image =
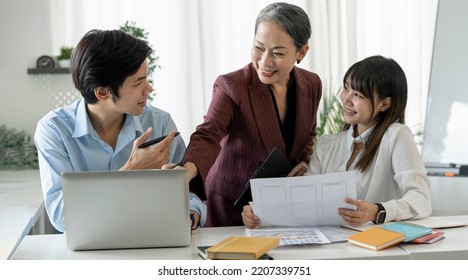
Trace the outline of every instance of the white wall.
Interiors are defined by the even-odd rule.
[[[468,140],[468,132],[466,128],[466,121],[468,117],[468,96],[465,85],[468,74],[468,54],[467,50],[468,40],[467,32],[468,26],[468,0],[440,0],[437,20],[437,27],[435,35],[431,74],[429,89],[429,100],[427,108],[427,112],[424,141],[422,152],[424,162],[431,164],[442,164],[447,165],[451,163],[467,165],[468,161],[468,148],[466,144]]]
[[[24,130],[33,135],[37,121],[51,109],[68,104],[78,96],[73,86],[70,75],[27,75],[27,68],[34,67],[36,58],[44,54],[57,55],[59,51],[51,46],[52,39],[51,34],[49,0],[0,0],[0,7],[0,125],[5,124],[20,130]],[[445,188],[446,182],[437,181],[433,181],[434,206],[435,214],[443,215],[447,209],[445,203],[454,197],[466,197],[451,192],[447,192]],[[466,213],[465,207],[462,207],[463,201],[452,206],[451,213]],[[188,102],[183,106],[190,106],[192,102]],[[170,56],[163,59],[170,60]],[[442,193],[450,197],[441,196]],[[458,186],[452,189],[458,190]]]
[[[6,124],[19,130],[24,130],[32,135],[38,120],[49,111],[54,108],[69,103],[75,93],[70,75],[27,75],[27,68],[35,67],[36,58],[42,55],[58,55],[58,50],[51,50],[50,20],[48,2],[47,0],[0,0],[0,36],[1,40],[0,47],[0,125]]]
[[[153,103],[171,114],[187,142],[196,125],[200,123],[211,99],[212,85],[217,75],[235,70],[249,62],[254,19],[261,8],[275,0],[199,1],[173,0],[112,0],[108,1],[80,0],[0,0],[0,34],[2,41],[0,48],[1,63],[0,68],[0,124],[7,124],[32,134],[38,119],[52,109],[69,103],[78,96],[72,84],[70,75],[26,75],[26,68],[34,66],[36,58],[43,54],[56,55],[60,45],[75,45],[85,32],[92,28],[107,29],[116,28],[126,20],[134,20],[150,32],[150,40],[160,58],[161,69],[155,72],[155,88],[158,95]],[[393,48],[376,44],[390,38],[389,34],[403,34],[405,30],[426,31],[433,28],[432,12],[437,0],[427,1],[414,1],[415,8],[403,1],[291,0],[307,9],[310,13],[313,29],[310,53],[300,66],[318,73],[325,85],[340,84],[342,73],[336,82],[333,71],[342,72],[358,59],[378,53],[395,58],[407,72],[411,92],[407,112],[407,123],[411,126],[422,122],[424,118],[428,73],[420,70],[428,68],[432,38],[418,38],[416,52],[407,50],[403,44],[409,40],[396,40],[392,44]],[[362,44],[358,48],[343,38],[327,38],[344,28],[349,30],[348,38],[358,38]],[[357,53],[346,59],[346,54],[336,55],[328,50],[341,47],[342,52]],[[367,30],[369,26],[383,27],[384,32]],[[66,10],[66,13],[50,13],[54,10]],[[227,6],[222,9],[215,9],[218,4]],[[331,55],[329,64],[323,56]],[[418,11],[426,16],[417,17]],[[117,4],[126,8],[116,9]],[[179,77],[178,82],[174,82],[174,77]],[[201,18],[192,18],[199,14]],[[103,17],[102,10],[107,11]]]

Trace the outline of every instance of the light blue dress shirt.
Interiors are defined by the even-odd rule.
[[[51,111],[38,122],[34,138],[38,153],[41,178],[46,210],[53,226],[58,230],[64,232],[66,228],[64,219],[61,174],[66,171],[86,171],[119,170],[127,161],[132,151],[134,140],[150,127],[154,128],[150,140],[167,134],[172,130],[177,131],[177,127],[168,113],[152,106],[147,104],[143,113],[138,116],[127,115],[123,126],[116,143],[115,149],[100,139],[92,125],[87,113],[85,102],[82,98],[68,106]],[[186,147],[182,137],[174,137],[168,162],[180,162],[184,155]],[[194,194],[190,192],[190,208],[200,214],[201,218],[200,225],[204,225],[206,218],[206,205]]]

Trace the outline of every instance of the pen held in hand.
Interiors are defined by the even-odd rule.
[[[140,145],[139,148],[145,148],[154,144],[156,144],[160,142],[166,138],[168,136],[166,135],[159,137],[155,139],[151,140]],[[181,132],[176,132],[174,137],[178,136],[180,133]]]

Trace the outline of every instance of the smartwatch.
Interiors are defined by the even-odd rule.
[[[382,204],[380,203],[376,203],[374,204],[378,206],[378,211],[375,222],[374,220],[373,223],[376,224],[383,224],[385,221],[386,215],[386,211]]]

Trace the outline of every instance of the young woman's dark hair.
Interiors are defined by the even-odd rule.
[[[404,123],[406,103],[407,103],[407,80],[404,72],[397,62],[392,59],[381,56],[372,56],[356,63],[346,72],[342,83],[361,93],[372,102],[372,116],[374,112],[376,101],[389,97],[391,98],[391,106],[385,111],[381,112],[377,115],[375,125],[366,142],[364,154],[357,163],[357,168],[363,171],[368,167],[374,158],[384,134],[390,125],[395,122]],[[349,129],[350,125],[346,124],[343,130],[345,131]]]
[[[108,89],[111,93],[114,100],[119,99],[119,89],[127,77],[135,74],[143,62],[153,51],[145,41],[136,38],[122,31],[116,30],[103,31],[101,30],[91,30],[83,37],[75,48],[71,57],[71,69],[73,81],[75,86],[81,93],[87,104],[95,104],[97,100],[94,94],[94,89],[100,87]],[[115,41],[119,42],[117,45]]]

